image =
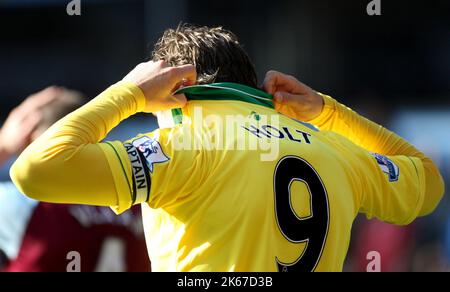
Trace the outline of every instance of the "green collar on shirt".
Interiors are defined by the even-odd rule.
[[[185,94],[188,101],[195,100],[233,100],[251,103],[273,109],[274,108],[273,101],[273,96],[262,91],[241,84],[222,82],[224,83],[216,83],[204,85],[196,85],[182,88],[173,94]],[[182,109],[175,109],[171,111],[176,125],[182,122]]]

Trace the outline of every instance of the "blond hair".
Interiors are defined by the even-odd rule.
[[[191,64],[196,66],[199,84],[209,84],[215,82],[234,82],[257,88],[257,77],[254,65],[238,40],[235,34],[221,27],[216,27],[196,26],[185,24],[181,24],[175,29],[169,29],[165,31],[163,35],[156,44],[152,55],[154,61],[164,60],[172,66]]]

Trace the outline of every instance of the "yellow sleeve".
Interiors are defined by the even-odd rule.
[[[400,172],[404,175],[412,175],[417,170],[419,175],[418,180],[414,185],[419,185],[419,180],[423,181],[424,188],[423,197],[424,195],[423,203],[420,210],[417,215],[422,216],[429,214],[434,210],[442,198],[445,188],[443,179],[438,169],[432,161],[432,160],[402,138],[381,126],[359,115],[347,107],[339,103],[329,96],[323,95],[325,106],[320,116],[310,122],[323,130],[335,132],[345,137],[357,145],[368,151],[391,157],[391,159],[395,161],[399,159]],[[407,201],[409,187],[399,191]],[[405,156],[406,158],[397,158],[394,156]],[[386,203],[392,198],[386,197]],[[382,195],[389,196],[389,192]],[[401,195],[396,199],[401,200]],[[372,194],[375,196],[380,194]],[[404,170],[402,168],[409,168]]]
[[[65,203],[107,206],[124,206],[131,200],[123,198],[131,195],[131,165],[116,149],[121,142],[99,143],[107,134],[111,130],[123,120],[136,113],[142,111],[145,106],[145,98],[141,90],[133,84],[120,82],[109,88],[85,106],[67,116],[58,122],[25,150],[11,168],[11,178],[22,193],[37,200],[56,203]]]
[[[356,182],[353,186],[354,192],[358,195],[359,199],[360,212],[364,213],[369,219],[375,217],[385,222],[401,225],[405,225],[409,224],[419,216],[422,209],[425,197],[425,175],[423,165],[420,159],[415,157],[401,156],[386,156],[379,154],[369,152],[353,144],[354,145],[347,145],[349,152],[347,155],[353,156],[349,160],[354,170],[351,181]]]

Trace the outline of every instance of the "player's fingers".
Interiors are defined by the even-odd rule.
[[[39,111],[35,111],[37,112],[32,113],[26,117],[20,125],[21,131],[23,136],[27,136],[32,134],[31,133],[37,128],[42,119],[42,113]]]
[[[55,86],[50,86],[39,92],[31,96],[22,104],[28,109],[33,108],[31,109],[42,107],[58,98],[61,93],[65,90],[61,87]]]
[[[185,95],[183,94],[178,94],[170,96],[168,101],[166,104],[169,108],[170,109],[178,108],[182,108],[186,105],[187,101],[187,99]]]
[[[304,105],[305,100],[303,95],[296,94],[292,94],[287,92],[281,92],[279,91],[274,94],[274,104],[277,105],[277,104],[293,109],[301,109]]]
[[[269,71],[266,75],[263,85],[263,89],[268,93],[273,94],[277,91],[283,91],[293,93],[299,93],[303,84],[294,77],[280,72],[274,71]]]
[[[283,102],[283,93],[281,92],[276,92],[274,95],[274,102],[278,104],[282,104]]]
[[[274,95],[274,101],[277,103],[282,104],[291,105],[295,103],[298,103],[299,99],[301,99],[301,96],[294,94],[293,94],[286,92],[277,91]]]
[[[155,64],[161,68],[166,68],[171,66],[167,63],[167,62],[163,60],[153,61],[152,60],[144,63],[142,63],[146,66],[147,66],[151,64]]]
[[[282,112],[283,104],[275,101],[274,103],[274,107],[277,112]]]
[[[277,82],[282,73],[272,70],[267,72],[264,80],[262,85],[262,89],[266,92],[270,94],[274,94],[275,90],[277,86]]]
[[[176,94],[177,92],[185,87],[192,86],[196,84],[196,81],[186,80],[188,79],[184,79],[182,80],[176,84],[172,90],[173,94]]]
[[[174,67],[172,67],[167,69],[169,73],[173,83],[178,84],[178,83],[187,84],[185,83],[193,84],[197,81],[197,76],[196,67],[192,65],[188,64],[189,65],[185,65]]]

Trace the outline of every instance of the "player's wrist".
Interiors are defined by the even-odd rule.
[[[313,89],[310,95],[311,96],[309,104],[307,121],[310,121],[315,119],[319,117],[322,113],[324,109],[325,103],[323,96],[314,90]]]
[[[322,103],[320,113],[318,113],[316,117],[306,122],[313,124],[317,126],[322,126],[334,115],[335,111],[335,100],[329,96],[319,92],[315,93],[319,96]]]
[[[115,84],[114,87],[124,93],[123,96],[124,98],[129,99],[135,104],[134,111],[136,111],[132,114],[137,113],[144,112],[146,105],[146,98],[143,92],[139,86],[132,82],[122,80]]]

